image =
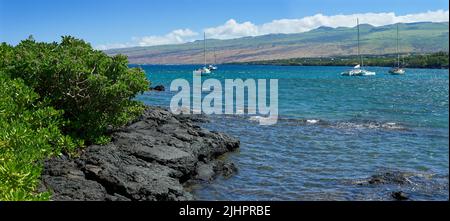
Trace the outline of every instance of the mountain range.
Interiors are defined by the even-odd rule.
[[[325,57],[357,54],[357,27],[340,27],[336,28],[326,27],[320,27],[307,32],[292,34],[274,34],[225,40],[207,39],[207,57],[208,63],[223,63],[256,61],[308,57]],[[130,63],[137,64],[196,64],[203,63],[203,40],[196,41],[182,44],[112,49],[104,51],[109,55],[123,54],[128,56]],[[428,53],[449,50],[449,22],[436,23],[428,22],[399,24],[400,40],[400,53]],[[396,52],[396,24],[377,27],[363,23],[360,27],[361,43],[361,53],[369,55],[391,54]]]

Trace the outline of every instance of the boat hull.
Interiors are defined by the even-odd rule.
[[[361,69],[355,69],[341,73],[342,76],[372,76],[376,75],[376,72],[373,72]]]
[[[214,71],[218,69],[216,66],[211,65],[207,68],[211,71]]]
[[[195,70],[194,69],[193,74],[198,75],[207,75],[211,73],[211,71],[207,68],[201,68],[203,69]]]
[[[392,75],[401,75],[405,74],[405,70],[400,68],[394,68],[396,69],[392,69],[388,72]]]

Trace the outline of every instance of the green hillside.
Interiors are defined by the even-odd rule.
[[[226,40],[207,39],[210,60],[212,60],[212,49],[216,51],[218,63],[241,62],[294,58],[299,57],[314,57],[348,55],[356,54],[356,27],[350,28],[339,28],[322,27],[308,32],[295,34],[275,34]],[[131,63],[161,63],[165,64],[184,63],[198,63],[202,62],[203,41],[196,41],[184,44],[128,48],[107,50],[106,53],[111,55],[118,54],[128,55]],[[421,23],[413,23],[399,24],[401,48],[402,53],[428,53],[449,50],[449,22],[437,23],[423,22]],[[395,52],[396,25],[391,25],[376,27],[364,24],[360,26],[361,32],[361,45],[363,54],[389,54]]]

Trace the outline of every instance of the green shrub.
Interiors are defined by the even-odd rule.
[[[62,111],[58,111],[46,105],[45,102],[39,101],[39,96],[20,79],[12,80],[0,72],[0,200],[46,200],[50,196],[47,192],[39,194],[36,190],[39,184],[39,180],[42,168],[41,164],[43,159],[58,154],[62,151],[71,151],[77,146],[70,137],[62,135],[59,129],[63,124],[62,117]]]
[[[100,51],[94,49],[88,44],[72,37],[63,37],[61,43],[38,43],[31,38],[23,41],[14,48],[3,44],[0,48],[0,59],[4,60],[0,64],[0,69],[13,78],[22,78],[26,85],[30,86],[39,94],[41,98],[47,100],[55,109],[64,111],[64,116],[68,121],[64,128],[64,132],[74,137],[85,139],[89,143],[105,142],[105,133],[107,129],[121,126],[140,115],[144,108],[140,102],[133,100],[135,95],[148,89],[149,84],[142,69],[128,69],[128,62],[126,57],[121,55],[110,57]]]
[[[42,164],[45,159],[63,153],[75,153],[75,148],[83,146],[83,141],[105,144],[111,140],[107,133],[107,129],[121,126],[132,120],[142,113],[144,109],[143,104],[133,99],[137,93],[147,90],[149,84],[142,69],[129,69],[127,57],[121,56],[109,57],[101,51],[94,50],[90,45],[81,40],[70,37],[63,37],[61,43],[39,43],[30,38],[13,47],[4,43],[0,44],[0,200],[47,200],[50,196],[49,192],[39,193],[38,189],[42,168]]]

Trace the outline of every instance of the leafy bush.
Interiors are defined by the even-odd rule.
[[[47,192],[41,193],[37,190],[42,169],[42,164],[44,159],[63,153],[74,153],[76,148],[83,145],[83,141],[99,143],[109,143],[109,137],[106,133],[109,128],[119,127],[140,115],[144,108],[143,104],[133,99],[137,93],[147,90],[149,84],[142,69],[129,69],[127,57],[121,56],[109,57],[101,51],[94,50],[90,45],[81,40],[70,37],[63,37],[61,43],[39,43],[30,38],[13,47],[4,43],[0,44],[0,200],[47,200],[51,194]]]
[[[26,86],[21,79],[11,80],[0,72],[0,185],[0,200],[44,200],[48,198],[49,193],[39,193],[35,190],[39,184],[39,180],[42,167],[41,164],[42,160],[50,156],[59,154],[62,150],[71,151],[77,146],[70,137],[62,135],[59,129],[63,124],[62,117],[62,111],[58,111],[48,106],[43,102],[39,101],[39,96],[30,88]]]
[[[61,43],[39,43],[30,38],[13,47],[3,44],[0,48],[0,69],[13,78],[22,78],[26,84],[34,89],[43,99],[47,99],[51,105],[56,109],[64,111],[64,116],[68,121],[64,128],[64,132],[74,137],[85,139],[89,143],[105,142],[105,133],[109,127],[117,127],[127,123],[141,114],[144,108],[140,102],[132,100],[135,95],[148,89],[149,84],[142,69],[128,69],[128,62],[126,57],[121,55],[110,57],[100,51],[94,49],[88,44],[72,37],[63,37]]]

